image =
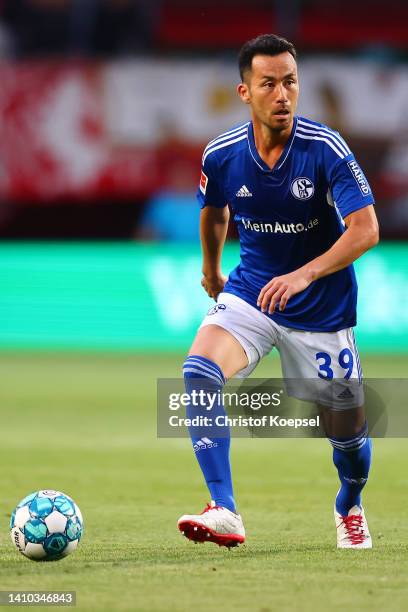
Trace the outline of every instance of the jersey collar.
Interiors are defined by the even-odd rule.
[[[281,168],[285,162],[291,149],[295,136],[298,120],[297,116],[294,116],[293,127],[290,135],[283,151],[272,170],[269,167],[260,156],[255,144],[252,120],[248,126],[248,145],[251,156],[256,164],[263,172],[272,173]]]

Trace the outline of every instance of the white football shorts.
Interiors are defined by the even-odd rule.
[[[363,405],[364,399],[361,366],[352,327],[335,332],[317,332],[297,330],[279,325],[270,318],[240,298],[232,294],[223,292],[219,295],[217,303],[209,310],[200,327],[215,324],[230,332],[240,343],[248,357],[248,366],[237,374],[237,378],[246,378],[256,367],[259,361],[275,347],[280,355],[282,372],[287,392],[290,396],[306,401],[311,401],[328,408],[339,410],[355,408]]]

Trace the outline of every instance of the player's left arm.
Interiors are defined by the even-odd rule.
[[[377,219],[373,205],[370,205],[351,213],[344,219],[347,229],[329,250],[312,260],[293,272],[274,278],[262,288],[258,297],[258,304],[263,312],[273,312],[278,301],[280,311],[284,310],[289,299],[294,295],[306,289],[313,281],[338,271],[350,265],[364,253],[378,243],[379,237],[379,231]]]

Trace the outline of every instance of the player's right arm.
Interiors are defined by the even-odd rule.
[[[202,272],[203,276],[201,283],[209,296],[217,299],[218,295],[223,289],[227,279],[222,273],[221,268],[221,256],[227,233],[229,220],[229,211],[228,207],[218,208],[207,204],[201,211],[200,224],[200,234],[203,262]]]
[[[221,173],[218,165],[216,156],[209,145],[204,152],[202,169],[197,198],[201,206],[200,233],[203,262],[202,272],[203,276],[201,283],[209,296],[216,299],[223,289],[227,279],[221,272],[221,256],[227,233],[229,218],[229,210],[225,199]]]

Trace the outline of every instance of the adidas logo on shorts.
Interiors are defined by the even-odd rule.
[[[346,399],[353,398],[354,396],[352,392],[351,392],[349,388],[346,388],[345,390],[340,393],[337,397],[342,399]]]
[[[236,194],[237,197],[252,197],[253,194],[250,192],[246,186],[247,185],[243,185],[238,191]]]

